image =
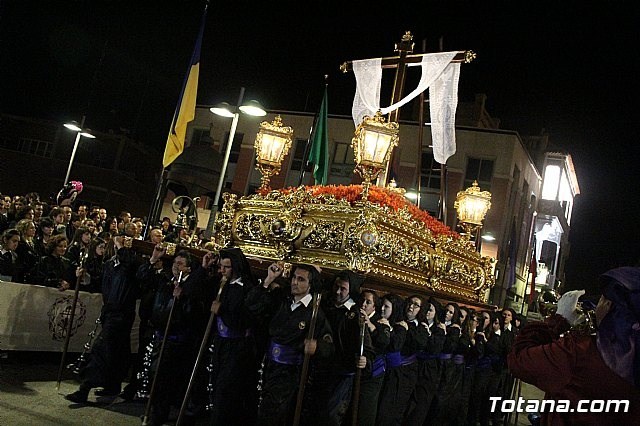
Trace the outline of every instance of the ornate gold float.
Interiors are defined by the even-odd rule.
[[[224,206],[215,223],[215,242],[220,247],[237,246],[254,261],[254,266],[263,270],[273,261],[318,264],[328,273],[348,268],[367,274],[366,286],[376,289],[407,294],[417,293],[476,306],[485,306],[489,290],[494,284],[493,259],[481,257],[469,240],[463,238],[410,203],[396,190],[372,186],[366,200],[362,199],[362,185],[336,187],[316,186],[277,190],[241,197],[228,193],[224,195]]]

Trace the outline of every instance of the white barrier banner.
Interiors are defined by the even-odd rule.
[[[5,350],[38,351],[62,351],[74,298],[74,290],[62,291],[52,288],[28,284],[17,284],[0,280],[0,349]],[[81,352],[89,339],[88,335],[96,326],[96,320],[100,314],[102,306],[102,294],[80,291],[74,316],[68,352]],[[137,349],[137,320],[132,335],[132,351]]]

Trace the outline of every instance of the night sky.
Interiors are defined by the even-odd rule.
[[[640,258],[637,240],[640,235],[637,212],[640,201],[636,171],[640,162],[638,143],[637,85],[638,6],[631,1],[601,2],[520,2],[406,2],[219,2],[211,1],[202,48],[198,104],[211,104],[224,101],[234,104],[241,86],[246,87],[246,99],[257,98],[269,109],[316,112],[322,96],[324,74],[329,74],[329,114],[349,114],[355,88],[353,74],[339,74],[338,67],[343,61],[393,55],[393,46],[407,29],[414,33],[415,53],[437,51],[441,36],[444,50],[474,50],[479,58],[461,68],[460,101],[471,101],[476,93],[487,93],[489,114],[501,120],[501,128],[527,135],[548,131],[553,147],[572,154],[582,193],[576,200],[571,232],[571,255],[567,270],[567,288],[591,287],[598,275],[613,267],[636,263]],[[162,150],[198,29],[203,1],[59,1],[53,2],[0,0],[0,110],[4,113],[63,121],[86,116],[86,126],[99,130],[127,128],[136,139]],[[336,4],[352,4],[347,8],[336,8]]]

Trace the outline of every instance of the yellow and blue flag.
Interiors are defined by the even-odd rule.
[[[198,36],[191,59],[189,68],[177,105],[173,118],[163,158],[163,167],[167,167],[183,152],[185,143],[186,132],[188,123],[194,119],[198,84],[201,46],[206,19],[206,8],[205,8]]]

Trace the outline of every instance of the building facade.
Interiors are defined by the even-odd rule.
[[[538,291],[545,286],[554,287],[564,280],[564,264],[569,253],[568,238],[573,198],[580,193],[570,154],[558,152],[547,152],[548,136],[522,138],[517,132],[499,129],[499,121],[491,117],[484,107],[486,96],[478,95],[474,103],[460,105],[456,129],[457,152],[448,159],[443,177],[441,166],[432,159],[430,126],[420,127],[416,121],[400,121],[400,144],[394,151],[389,174],[408,194],[415,194],[414,201],[453,229],[457,229],[456,213],[453,207],[457,192],[468,188],[476,180],[482,190],[492,192],[492,204],[478,238],[477,245],[482,254],[495,259],[496,284],[490,296],[489,302],[502,306],[512,306],[519,312],[527,312],[532,280]],[[275,115],[280,115],[284,125],[294,128],[294,138],[290,152],[284,160],[280,174],[271,178],[271,188],[313,184],[312,167],[304,165],[305,152],[314,120],[314,114],[282,111],[272,111],[262,119],[241,115],[231,148],[222,192],[229,191],[240,195],[252,194],[260,185],[260,174],[255,168],[254,142],[261,120],[272,121]],[[345,185],[361,182],[354,173],[354,157],[351,142],[355,128],[351,117],[330,115],[328,121],[329,149],[329,185]],[[186,156],[190,149],[207,150],[223,155],[229,136],[231,120],[211,114],[206,106],[197,107],[195,120],[188,126]],[[200,185],[210,189],[186,195],[200,198],[200,226],[205,227],[213,195],[211,190],[217,183],[220,167],[212,164],[209,183]],[[170,191],[166,198],[163,213],[170,214],[169,203],[176,194]],[[444,183],[445,206],[440,208],[441,187]],[[188,180],[188,170],[184,170],[184,179]],[[178,182],[182,177],[173,175]]]

